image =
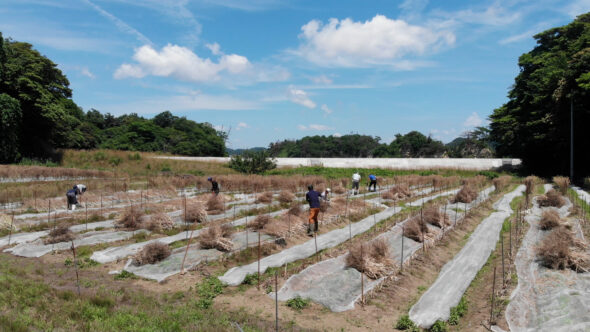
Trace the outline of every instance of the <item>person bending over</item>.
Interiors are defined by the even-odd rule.
[[[306,200],[309,204],[310,209],[309,210],[309,215],[307,233],[309,236],[313,235],[313,231],[318,232],[319,228],[318,218],[320,207],[320,193],[313,190],[313,185],[308,185],[308,191],[306,194]],[[314,224],[315,230],[312,230],[312,224]]]

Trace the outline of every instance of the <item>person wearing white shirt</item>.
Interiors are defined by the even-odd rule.
[[[352,176],[352,185],[353,193],[355,196],[358,192],[359,194],[359,185],[361,178],[360,174],[357,172],[355,172]]]

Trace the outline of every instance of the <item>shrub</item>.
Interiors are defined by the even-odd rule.
[[[192,223],[202,223],[207,221],[207,214],[204,207],[203,206],[200,202],[193,201],[191,202],[187,202],[186,209],[186,218],[185,222]]]
[[[417,327],[416,326],[413,321],[412,322],[408,315],[402,315],[398,320],[395,326],[396,329],[403,330],[413,330]]]
[[[62,224],[58,226],[55,229],[51,230],[48,236],[44,241],[45,244],[51,244],[63,242],[67,242],[73,240],[75,237],[74,233],[69,229],[68,225]]]
[[[135,257],[135,262],[137,265],[152,264],[156,263],[170,256],[171,251],[168,245],[160,242],[153,242],[146,245]]]
[[[304,299],[299,296],[296,297],[287,301],[287,306],[296,310],[301,310],[308,306],[310,302],[309,299]]]
[[[295,196],[292,192],[284,190],[282,190],[279,195],[278,197],[278,201],[282,203],[290,203],[295,200]]]
[[[276,164],[267,151],[257,151],[253,152],[246,152],[241,155],[236,155],[232,156],[229,162],[228,167],[242,173],[253,174],[260,174],[272,169],[276,168]]]
[[[540,196],[537,200],[538,204],[542,207],[562,207],[565,203],[565,201],[559,192],[555,191],[554,189],[550,189],[545,195]]]
[[[116,221],[116,226],[126,228],[128,229],[133,230],[140,228],[141,223],[141,219],[144,215],[143,211],[133,206],[129,206],[131,207],[126,208]]]
[[[210,227],[200,236],[199,241],[201,248],[206,249],[215,249],[228,252],[233,249],[233,244],[230,239],[231,235],[233,232],[233,228],[229,225],[222,227],[216,225]]]
[[[377,238],[361,248],[361,245],[353,246],[346,257],[346,265],[354,268],[360,272],[365,274],[372,279],[377,279],[389,273],[393,265],[393,261],[389,257],[389,246],[385,239],[381,238]]]
[[[553,176],[553,181],[558,187],[558,188],[562,195],[566,195],[570,184],[570,179],[567,177],[559,176],[555,176],[554,178]]]
[[[550,209],[552,210],[546,210],[544,211],[540,220],[539,227],[544,230],[549,230],[559,226],[560,224],[560,219],[559,215],[557,211]]]

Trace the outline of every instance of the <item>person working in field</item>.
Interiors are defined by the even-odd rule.
[[[332,189],[328,188],[326,190],[321,193],[321,198],[325,200],[326,201],[330,201],[330,198],[331,190]]]
[[[73,188],[67,191],[66,195],[67,201],[67,206],[68,210],[75,210],[76,206],[76,205],[80,204],[78,202],[78,196],[81,196],[86,190],[86,186],[82,184],[78,184],[78,185],[73,186]]]
[[[369,177],[370,182],[369,185],[368,190],[371,191],[371,187],[372,185],[373,189],[372,191],[376,191],[377,179],[377,178],[374,174],[370,174]]]
[[[219,185],[217,181],[211,177],[210,178],[209,176],[208,181],[211,182],[211,186],[212,184],[211,192],[212,192],[217,196],[219,193]]]
[[[313,185],[308,185],[308,191],[306,194],[306,200],[309,204],[310,209],[309,210],[309,216],[307,232],[308,235],[313,235],[313,231],[318,232],[319,228],[318,218],[320,207],[320,193],[313,190]],[[314,224],[314,230],[312,230],[312,224]]]
[[[355,172],[352,176],[352,187],[353,193],[355,196],[358,192],[359,194],[359,185],[361,178],[360,174],[357,172]]]

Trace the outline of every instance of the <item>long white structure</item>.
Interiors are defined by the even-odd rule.
[[[275,158],[278,167],[319,166],[337,168],[377,168],[400,169],[447,169],[449,168],[471,170],[491,170],[501,168],[515,168],[521,165],[521,159],[500,159],[456,158]],[[196,157],[174,156],[158,156],[153,158],[207,162],[226,163],[231,159],[228,157]]]

